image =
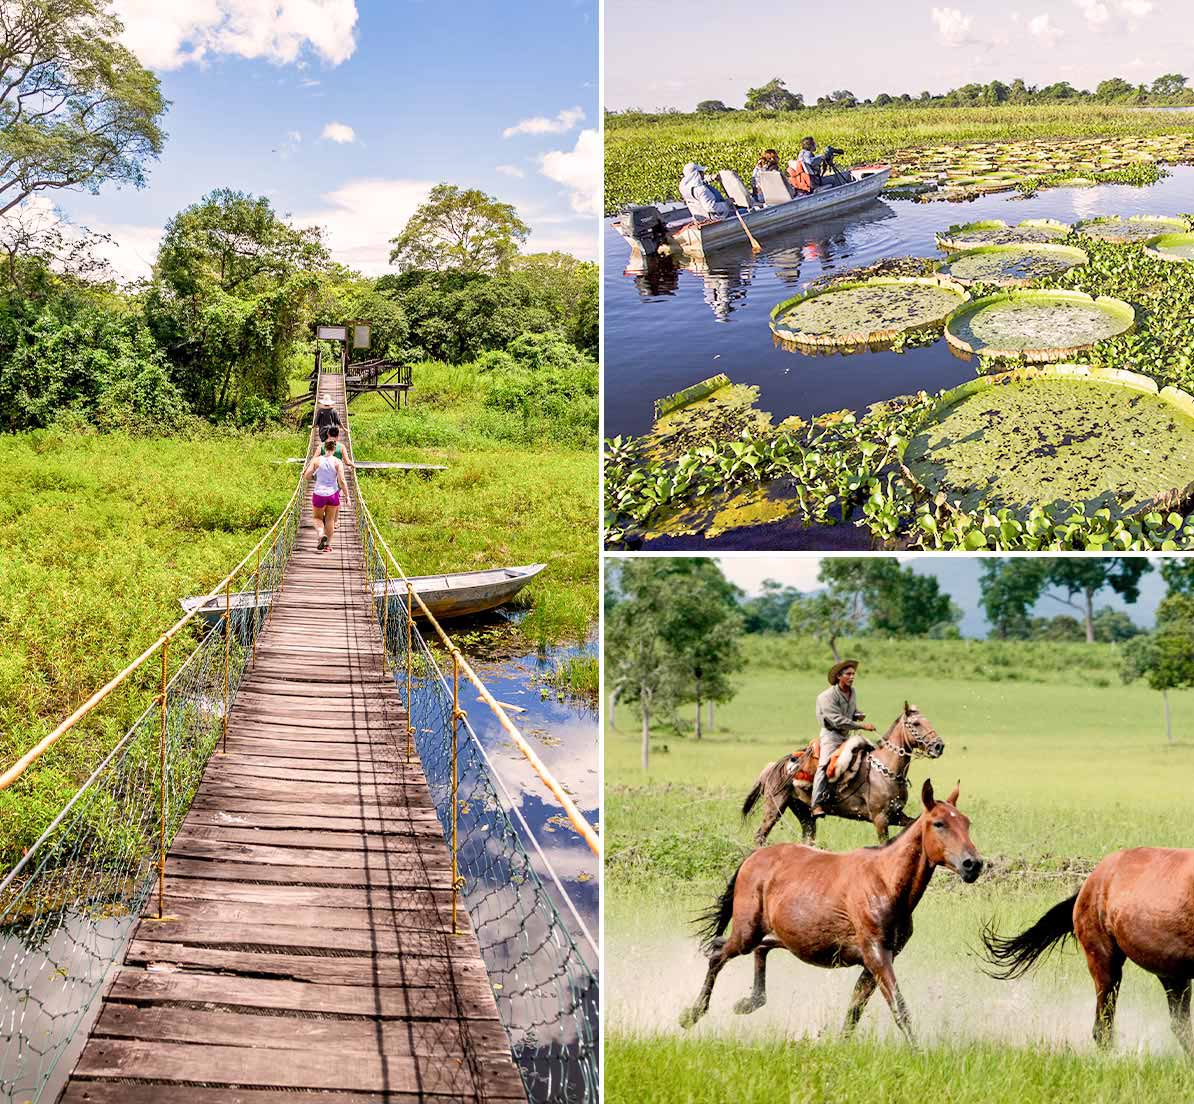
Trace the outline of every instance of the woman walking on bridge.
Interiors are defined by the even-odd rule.
[[[312,490],[312,508],[317,530],[323,527],[317,548],[318,552],[330,551],[333,537],[336,517],[340,506],[348,504],[348,492],[342,461],[333,454],[313,456],[303,473],[306,479],[315,478]]]

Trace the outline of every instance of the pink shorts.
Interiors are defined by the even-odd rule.
[[[328,496],[316,494],[312,494],[312,506],[317,509],[329,506],[340,506],[340,493],[338,489],[334,494]]]

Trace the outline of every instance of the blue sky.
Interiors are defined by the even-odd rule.
[[[561,249],[590,260],[597,256],[599,178],[597,0],[523,0],[519,2],[402,0],[116,0],[128,44],[159,77],[172,106],[164,121],[169,138],[160,161],[151,164],[146,189],[105,187],[98,196],[75,193],[54,198],[71,220],[114,235],[119,245],[109,253],[114,268],[125,277],[146,274],[165,220],[215,187],[228,186],[268,196],[278,211],[327,227],[334,257],[374,275],[388,271],[388,243],[435,182],[479,187],[514,205],[533,231],[527,251]]]
[[[1116,75],[1137,84],[1176,70],[1194,78],[1194,6],[1187,0],[1015,0],[997,4],[976,0],[845,0],[772,4],[728,0],[703,11],[682,0],[606,0],[606,105],[609,109],[674,107],[690,111],[701,98],[721,99],[732,107],[742,107],[746,89],[778,76],[810,103],[833,90],[847,88],[863,99],[881,92],[938,92],[967,83],[1022,77],[1031,85],[1067,80],[1076,87],[1092,88],[1102,79]]]
[[[954,554],[936,555],[897,556],[902,564],[909,565],[919,574],[936,576],[940,586],[964,612],[960,627],[964,637],[985,637],[990,629],[980,604],[978,580],[981,573],[981,558]],[[726,577],[751,595],[759,593],[764,579],[773,579],[806,592],[822,589],[817,577],[820,560],[814,556],[774,556],[741,555],[720,557],[719,562]],[[1159,573],[1158,561],[1153,558],[1154,570],[1142,578],[1139,601],[1129,606],[1109,589],[1096,597],[1094,607],[1108,606],[1125,611],[1140,627],[1151,627],[1157,606],[1165,594],[1166,587]],[[1042,598],[1033,611],[1035,616],[1050,617],[1060,614],[1075,616],[1077,611],[1055,600]]]

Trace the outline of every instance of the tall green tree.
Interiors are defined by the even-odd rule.
[[[961,612],[943,592],[935,576],[918,574],[910,567],[901,567],[894,557],[834,558],[823,559],[818,578],[828,586],[831,593],[844,599],[852,617],[865,620],[867,631],[894,636],[926,636],[947,634],[961,617]]]
[[[852,602],[847,596],[826,591],[821,591],[810,595],[797,595],[790,604],[787,615],[787,623],[791,631],[800,635],[810,636],[827,644],[836,663],[841,659],[837,645],[838,638],[856,634],[861,630],[864,618],[860,602]]]
[[[579,349],[596,358],[599,350],[599,266],[562,252],[522,254],[512,258],[508,278],[513,284],[526,288],[529,293],[528,301],[549,312],[557,329]]]
[[[1140,580],[1153,568],[1144,558],[1115,557],[1018,557],[988,560],[984,565],[979,587],[994,636],[1021,637],[1028,635],[1028,612],[1043,596],[1070,607],[1079,613],[1088,643],[1095,643],[1094,598],[1108,588],[1130,604],[1138,600]]]
[[[123,27],[103,0],[5,0],[0,5],[0,217],[34,194],[81,187],[95,193],[107,181],[142,187],[146,162],[158,156],[166,139],[160,125],[166,106],[157,80],[118,39]]]
[[[505,270],[531,232],[513,207],[478,189],[464,189],[441,182],[433,187],[426,201],[418,207],[399,234],[390,240],[392,247],[389,262],[404,271],[425,270],[436,272],[455,271],[468,274],[491,273]]]
[[[750,110],[793,111],[804,107],[803,94],[790,92],[786,87],[785,81],[777,77],[760,86],[746,91],[745,109]]]
[[[1152,94],[1159,97],[1174,97],[1180,95],[1188,83],[1188,78],[1179,73],[1170,73],[1158,77],[1153,81],[1151,89]]]
[[[781,633],[788,629],[788,611],[793,602],[801,598],[801,593],[797,588],[784,585],[773,579],[764,579],[760,594],[741,603],[741,610],[744,617],[744,632],[749,634],[762,633]]]
[[[174,217],[166,226],[146,301],[146,317],[171,362],[173,377],[197,412],[220,416],[235,408],[242,398],[255,394],[274,401],[286,396],[285,360],[297,340],[308,332],[328,254],[319,228],[296,228],[277,215],[266,198],[220,188]]]
[[[1187,593],[1171,592],[1158,606],[1154,631],[1131,638],[1122,645],[1121,678],[1127,683],[1143,677],[1152,689],[1159,691],[1162,695],[1167,743],[1173,743],[1171,711],[1168,690],[1194,686],[1194,597]]]

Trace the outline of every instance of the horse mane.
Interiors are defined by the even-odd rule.
[[[902,709],[899,714],[891,724],[888,729],[884,734],[883,739],[888,740],[900,725],[905,715]],[[916,714],[920,712],[915,707],[911,707],[911,714]]]

